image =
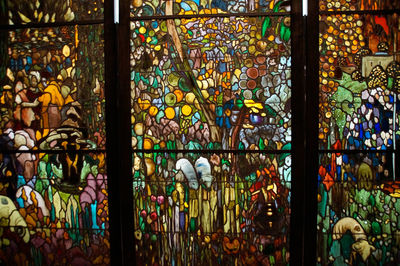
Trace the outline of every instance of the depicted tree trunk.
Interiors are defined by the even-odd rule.
[[[192,91],[195,95],[198,102],[196,108],[200,108],[205,119],[209,125],[211,138],[213,142],[220,142],[222,137],[221,132],[219,128],[216,124],[216,119],[215,112],[209,107],[209,103],[207,103],[197,85],[197,83],[193,73],[190,68],[187,61],[185,59],[185,55],[183,49],[182,43],[179,37],[174,19],[167,19],[167,29],[177,53],[179,56],[180,64],[186,66],[185,68],[187,73],[180,73],[185,79],[187,83],[192,85],[193,88]],[[165,15],[173,15],[173,1],[166,1],[166,6]]]
[[[232,130],[220,128],[216,123],[216,113],[214,108],[210,108],[213,103],[208,102],[203,96],[197,84],[196,79],[186,58],[183,46],[177,31],[174,19],[167,19],[167,29],[174,48],[178,55],[177,59],[181,62],[172,62],[176,70],[192,88],[191,92],[195,94],[197,102],[196,107],[202,111],[203,118],[208,124],[210,131],[211,142],[218,143],[225,141],[227,145],[222,145],[227,148],[238,149],[239,140],[239,134],[246,116],[249,110],[246,106],[242,107],[236,124]],[[207,199],[205,203],[203,199],[204,190],[200,187],[198,191],[198,205],[199,209],[198,216],[198,221],[206,232],[210,232],[224,227],[223,220],[223,210],[224,206],[221,203],[224,196],[223,184],[218,181],[216,191],[222,191],[222,194],[217,194],[212,197],[218,197],[218,201],[213,202],[212,209],[216,208],[216,212],[210,215],[210,192],[206,191]],[[232,156],[231,173],[223,176],[221,181],[229,182],[235,180],[235,176],[237,172],[237,161],[236,156]],[[226,230],[233,230],[235,223],[234,214],[233,210],[224,212],[232,219],[231,224],[227,225]],[[170,16],[173,15],[173,1],[166,1],[165,14]],[[177,65],[183,66],[185,71],[179,71]],[[231,142],[229,145],[229,132],[231,132]],[[234,200],[235,194],[231,193],[233,198],[229,200]],[[222,139],[224,130],[226,137]],[[209,1],[209,7],[211,7],[211,1]],[[230,190],[224,192],[228,194]],[[215,76],[214,80],[218,80]],[[213,217],[208,219],[205,217]],[[214,228],[213,223],[216,223]],[[232,192],[235,190],[231,188]],[[253,9],[255,8],[253,3]]]

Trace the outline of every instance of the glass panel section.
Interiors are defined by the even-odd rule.
[[[213,14],[228,14],[266,12],[290,12],[290,1],[248,0],[238,0],[234,1],[224,0],[184,0],[180,1],[170,0],[165,1],[153,0],[132,0],[130,5],[131,9],[131,17],[139,17],[163,15],[194,15],[198,14],[202,15]]]
[[[289,243],[288,239],[290,215],[291,153],[274,154],[258,153],[184,153],[158,152],[156,153],[134,153],[133,162],[134,167],[133,172],[135,231],[136,246],[138,262],[146,264],[155,261],[167,264],[191,264],[196,265],[211,264],[217,261],[223,265],[268,263],[287,264],[289,257]]]
[[[342,14],[335,15],[320,15],[320,22],[320,120],[319,145],[321,149],[392,149],[395,135],[398,130],[397,124],[399,110],[394,108],[398,101],[398,96],[400,81],[400,67],[398,53],[398,48],[400,44],[399,29],[399,19],[397,15],[388,15],[380,16],[376,15]]]
[[[5,5],[4,10],[8,10],[8,25],[17,25],[33,23],[49,23],[62,22],[83,21],[99,19],[103,19],[104,7],[104,0],[96,0],[92,1],[80,0],[73,1],[39,0],[27,2],[22,0],[4,0],[1,4]]]
[[[187,264],[199,265],[216,263],[233,265],[242,264],[289,264],[289,239],[291,164],[291,44],[290,17],[284,13],[291,10],[286,2],[236,1],[184,1],[180,2],[132,1],[131,28],[131,88],[134,206],[136,250],[138,263],[146,264],[157,262],[174,265]],[[242,14],[228,17],[222,14],[261,11],[282,12],[280,16],[265,16],[250,17]],[[156,15],[190,15],[180,19],[156,19]],[[155,15],[152,19],[142,20],[138,17]],[[208,15],[221,13],[221,17]]]
[[[400,9],[400,2],[396,1],[386,0],[332,0],[319,0],[319,6],[321,11],[358,11],[363,10],[361,11],[374,10],[385,10]]]
[[[185,19],[142,21],[131,22],[131,69],[133,149],[224,149],[271,150],[290,149],[291,133],[291,119],[290,106],[291,94],[290,17],[243,17],[215,18],[209,17]]]
[[[333,153],[320,155],[320,164],[318,172],[318,213],[317,217],[318,243],[317,260],[319,265],[362,265],[371,264],[392,265],[399,261],[398,249],[400,232],[400,182],[392,179],[393,163],[391,153],[376,153],[354,154]]]
[[[7,265],[105,265],[110,264],[109,241],[107,175],[105,158],[104,83],[104,26],[95,20],[103,19],[103,1],[7,1],[0,1],[1,24],[0,37],[0,244],[0,265]],[[80,26],[72,23],[85,22]],[[30,24],[34,27],[28,27],[21,24]],[[46,23],[54,23],[51,27]]]
[[[398,48],[400,44],[399,31],[399,16],[392,10],[400,7],[398,1],[340,1],[320,0],[320,12],[325,12],[319,16],[320,87],[319,85],[319,150],[317,232],[317,265],[389,265],[399,263],[398,245],[400,224],[398,220],[400,209],[399,193],[400,184],[397,178],[400,172],[397,156],[399,111],[398,107],[400,71]],[[381,13],[363,12],[383,9]],[[332,154],[327,150],[339,150]],[[356,11],[347,13],[342,11]]]
[[[44,150],[63,149],[93,149],[104,148],[105,144],[104,97],[104,54],[103,25],[88,25],[86,26],[66,26],[50,28],[31,28],[9,31],[6,46],[8,53],[5,57],[7,63],[1,71],[0,102],[1,119],[0,129],[11,138],[18,136],[13,146],[8,146],[8,149],[40,149]]]
[[[61,153],[57,154],[45,153],[32,153],[22,152],[13,154],[7,153],[0,154],[0,203],[1,207],[0,216],[1,221],[0,230],[1,247],[0,252],[0,263],[7,265],[18,264],[25,265],[32,262],[39,264],[72,264],[83,265],[95,262],[102,264],[109,264],[108,200],[107,185],[107,179],[104,153]]]

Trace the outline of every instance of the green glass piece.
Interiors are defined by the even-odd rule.
[[[388,89],[392,89],[394,81],[395,80],[391,77],[389,77],[388,80],[388,86],[387,84]]]
[[[196,228],[196,220],[193,216],[190,221],[190,230],[191,232],[195,232]]]
[[[276,112],[271,106],[267,105],[265,105],[266,112],[268,116],[272,117],[276,117],[277,113]]]
[[[378,222],[374,221],[373,223],[372,221],[372,233],[376,235],[380,235],[382,231],[381,228],[380,224]]]
[[[265,17],[265,18],[262,25],[262,36],[264,37],[268,28],[271,26],[271,19],[269,17]]]
[[[376,202],[375,203],[375,199],[372,194],[371,194],[368,199],[369,204],[373,206],[371,207],[374,207]]]
[[[345,233],[340,240],[340,244],[342,248],[341,247],[343,257],[347,259],[349,259],[352,251],[352,247],[351,247],[354,242],[353,236],[348,232],[349,233]]]
[[[260,150],[264,150],[265,148],[265,144],[262,138],[260,138],[259,141],[259,148]]]
[[[171,196],[173,191],[174,191],[175,187],[171,184],[167,186],[166,189],[166,194],[167,196]]]
[[[161,163],[162,167],[166,167],[167,166],[167,162],[166,158],[162,158],[162,162]]]
[[[191,87],[189,86],[184,78],[180,78],[178,82],[179,86],[179,88],[186,92],[190,91],[191,89]]]
[[[165,95],[165,103],[169,106],[173,106],[175,104],[177,99],[175,94],[173,93],[167,93],[169,94]]]
[[[280,35],[281,39],[285,41],[286,42],[288,42],[290,38],[291,34],[290,28],[285,26],[283,23],[284,22],[281,22],[280,29]]]

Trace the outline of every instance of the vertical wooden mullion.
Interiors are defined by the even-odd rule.
[[[106,71],[106,115],[107,147],[107,164],[109,195],[111,254],[111,265],[133,265],[135,262],[133,210],[132,167],[130,108],[130,90],[129,43],[129,1],[120,1],[120,24],[114,24],[114,4],[112,0],[105,0],[105,49]]]
[[[308,15],[306,21],[305,35],[306,41],[306,46],[304,52],[307,54],[306,59],[306,88],[305,92],[306,98],[306,118],[305,122],[306,130],[305,136],[306,144],[306,167],[305,172],[306,176],[305,183],[306,187],[305,202],[306,208],[304,213],[305,225],[304,232],[306,235],[304,249],[304,265],[316,265],[317,233],[317,181],[319,160],[318,151],[318,125],[319,119],[318,115],[319,111],[319,45],[318,41],[319,35],[319,1],[310,0],[308,3]]]
[[[305,77],[304,72],[305,56],[304,52],[305,42],[303,31],[302,1],[292,1],[291,28],[291,54],[292,62],[291,66],[292,78],[292,86],[291,90],[292,94],[291,101],[292,127],[292,167],[291,190],[291,196],[290,239],[290,265],[304,265],[303,261],[304,245],[304,211],[305,201],[304,203],[305,191],[305,147],[304,143],[305,131],[304,123],[305,107],[304,87]]]

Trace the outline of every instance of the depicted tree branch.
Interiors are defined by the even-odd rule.
[[[220,142],[221,138],[221,133],[216,124],[215,113],[211,108],[207,108],[207,103],[202,94],[200,89],[198,88],[196,80],[193,74],[189,65],[185,60],[185,58],[182,44],[177,31],[175,21],[172,19],[167,19],[167,26],[168,32],[170,36],[175,49],[178,54],[181,65],[186,66],[187,71],[180,71],[181,76],[185,79],[188,85],[192,87],[192,91],[195,95],[199,105],[195,107],[200,107],[202,113],[210,128],[211,139],[216,142]],[[169,1],[167,0],[165,14],[168,15],[173,15],[173,1]],[[175,63],[171,60],[172,63],[178,71]]]
[[[175,21],[172,19],[168,19],[167,22],[167,26],[168,32],[171,36],[172,40],[179,55],[181,61],[183,62],[184,60],[184,56],[183,51],[182,44],[179,38],[176,28]],[[165,13],[168,17],[168,15],[173,15],[173,1],[169,0],[167,0],[166,3],[166,8]]]

